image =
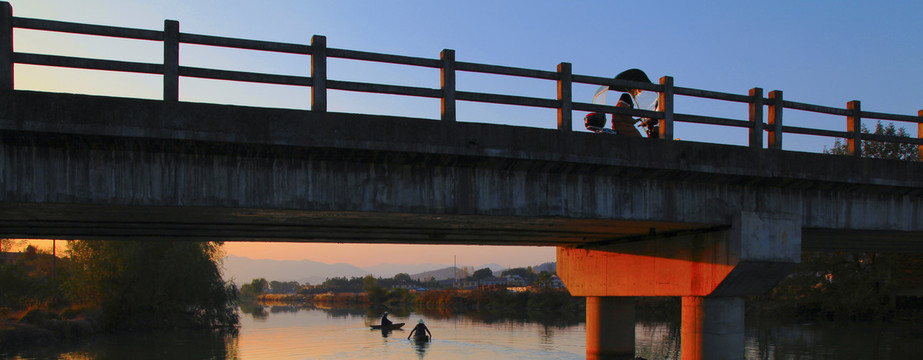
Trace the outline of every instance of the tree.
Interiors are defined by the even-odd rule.
[[[489,278],[493,276],[492,270],[489,268],[484,268],[474,271],[474,272],[471,277],[474,280],[478,281]]]
[[[399,283],[403,282],[408,283],[414,282],[414,281],[410,276],[409,274],[403,273],[398,273],[392,278],[396,281],[395,282]]]
[[[893,293],[908,279],[916,279],[923,275],[923,258],[919,254],[819,252],[804,252],[802,256],[802,260],[791,276],[781,283],[773,290],[772,298],[797,303],[805,310],[830,313],[842,310],[853,315],[860,314],[880,315],[891,308],[881,306],[884,301],[890,300],[891,305],[895,304]],[[890,143],[862,140],[862,157],[885,159],[918,160],[918,147],[911,144]],[[884,126],[881,121],[876,124],[874,134],[906,137],[910,137],[905,129],[895,127],[893,123]],[[847,154],[847,142],[837,139],[833,148],[823,151],[828,154],[843,155]],[[870,133],[869,129],[863,125],[861,131],[866,134]]]
[[[269,284],[265,278],[259,278],[251,280],[251,286],[253,290],[257,295],[261,295],[265,293],[269,288]]]
[[[370,273],[363,278],[363,289],[366,293],[370,302],[375,303],[381,303],[385,301],[386,295],[386,291],[380,286],[378,284],[377,280]]]
[[[537,277],[536,282],[535,280],[534,286],[540,289],[546,289],[553,288],[553,279],[552,274],[546,271],[542,271]]]
[[[269,285],[272,293],[277,294],[294,293],[302,286],[296,281],[282,282],[278,281],[271,281]]]
[[[107,325],[114,328],[129,327],[204,327],[233,325],[239,322],[235,307],[237,300],[237,287],[223,281],[220,274],[221,242],[136,241],[69,241],[68,245],[72,266],[72,274],[65,285],[69,298],[73,301],[100,308],[106,316]]]
[[[914,161],[918,160],[919,153],[918,146],[911,144],[873,141],[867,140],[861,140],[862,156],[872,158],[905,160]],[[872,134],[905,137],[910,137],[909,133],[903,128],[896,128],[893,122],[885,125],[880,121],[878,121]],[[837,139],[833,147],[829,149],[825,148],[824,152],[828,154],[841,155],[847,155],[847,142],[842,139]],[[862,133],[869,134],[870,131],[864,123],[861,128]]]

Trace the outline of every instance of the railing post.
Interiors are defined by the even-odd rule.
[[[327,89],[326,85],[327,73],[327,55],[326,36],[315,35],[312,37],[311,68],[312,88],[311,111],[317,112],[323,114],[327,112]]]
[[[923,122],[918,122],[918,136],[917,134],[918,139],[923,139]],[[919,161],[923,162],[923,145],[918,145],[918,161]],[[919,110],[918,113],[918,117],[919,117],[918,121],[923,121],[923,110]]]
[[[769,93],[768,96],[772,104],[768,110],[768,125],[769,123],[768,146],[769,149],[780,150],[782,149],[782,130],[783,99],[783,91],[775,90]]]
[[[850,137],[847,140],[847,155],[860,156],[862,155],[861,135],[861,105],[859,100],[854,100],[847,103],[848,112],[847,121],[847,131]]]
[[[668,140],[672,140],[674,135],[674,79],[670,76],[665,76],[660,78],[660,84],[663,85],[663,90],[659,95],[659,111],[663,112],[663,118],[659,120],[659,138]]]
[[[557,112],[558,130],[564,132],[571,132],[573,129],[572,119],[573,115],[572,102],[572,63],[563,62],[558,64],[557,69],[558,73],[557,90],[557,96],[560,103]]]
[[[163,63],[164,67],[163,72],[163,101],[178,102],[179,84],[179,74],[178,70],[179,64],[179,22],[174,20],[164,20],[164,56]]]
[[[749,106],[749,119],[750,123],[749,136],[749,146],[754,149],[762,149],[763,141],[763,102],[763,89],[757,87],[749,90],[750,101]]]
[[[12,9],[11,4],[3,1],[0,5],[0,90],[14,90],[13,42]]]
[[[440,58],[442,62],[442,66],[440,70],[440,81],[443,94],[441,101],[441,119],[446,122],[453,123],[457,122],[456,103],[456,82],[455,59],[455,51],[450,49],[445,49],[440,53]]]

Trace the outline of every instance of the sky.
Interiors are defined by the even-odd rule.
[[[442,49],[454,49],[456,60],[553,71],[560,62],[571,62],[575,74],[610,77],[628,68],[641,68],[655,81],[662,76],[672,76],[676,86],[742,94],[755,87],[782,91],[786,100],[844,108],[849,100],[862,100],[862,110],[913,115],[923,108],[923,31],[923,1],[655,1],[448,1],[170,0],[11,0],[14,16],[160,30],[165,19],[180,21],[180,32],[304,44],[309,44],[313,35],[326,35],[328,47],[439,59]],[[553,248],[441,247],[378,245],[254,244],[227,244],[227,253],[256,258],[297,259],[358,264],[436,262],[449,264],[457,254],[460,263],[523,266],[554,260]],[[16,65],[16,88],[159,99],[161,94],[161,77]],[[162,61],[161,43],[18,30],[14,34],[15,51],[158,63]],[[310,109],[308,88],[245,84],[183,78],[180,83],[180,100],[302,109]],[[309,76],[310,57],[182,45],[180,65]],[[331,59],[327,75],[332,79],[439,88],[439,70]],[[330,91],[329,111],[439,118],[438,100]],[[458,120],[551,128],[556,126],[555,111],[459,102]],[[458,73],[458,90],[554,98],[557,85],[550,81]],[[746,145],[747,130],[676,123],[675,136],[683,140]],[[747,106],[678,96],[675,112],[747,120]],[[844,118],[785,110],[785,124],[845,131]],[[786,134],[785,150],[819,152],[833,145],[834,139]],[[589,102],[596,86],[574,85],[575,100]],[[916,137],[917,129],[913,124],[897,123]],[[582,113],[574,113],[574,129],[581,129]]]

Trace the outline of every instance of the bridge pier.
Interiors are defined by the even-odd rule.
[[[586,355],[588,360],[609,360],[634,359],[635,341],[635,300],[631,297],[597,297],[591,296],[586,298]]]
[[[764,294],[786,276],[801,258],[801,217],[785,214],[742,212],[733,219],[730,227],[689,234],[674,234],[612,244],[589,249],[558,248],[557,261],[559,275],[573,296],[587,296],[587,358],[604,359],[634,356],[634,335],[624,335],[633,331],[634,305],[629,306],[625,299],[641,296],[680,296],[683,304],[681,348],[683,359],[739,359],[743,357],[744,333],[744,296]]]
[[[707,297],[690,296],[682,298],[681,349],[681,360],[722,359],[744,359],[744,299],[740,297]]]

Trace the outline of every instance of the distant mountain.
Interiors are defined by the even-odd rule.
[[[376,277],[387,278],[393,278],[396,274],[400,273],[413,274],[427,271],[446,266],[439,264],[426,263],[424,264],[380,264],[372,266],[364,267],[362,269],[372,274]]]
[[[485,268],[490,268],[492,272],[496,275],[498,275],[503,271],[508,269],[507,267],[503,266],[493,263],[489,264],[487,264],[476,267],[473,269],[477,270]]]
[[[361,277],[370,274],[378,278],[390,278],[399,273],[405,273],[410,274],[411,278],[419,280],[428,280],[431,276],[437,280],[454,279],[456,267],[447,267],[437,264],[382,264],[362,268],[343,263],[330,264],[308,260],[295,261],[291,260],[254,259],[232,255],[223,258],[225,280],[232,280],[239,285],[249,282],[254,279],[263,278],[269,281],[295,281],[302,283],[319,284],[332,277]],[[466,267],[470,270],[477,270],[485,268],[490,268],[494,274],[498,275],[507,268],[497,264],[487,264],[476,267]],[[543,271],[555,272],[555,263],[551,262],[532,267],[537,272]],[[459,278],[464,276],[464,272],[458,269]]]
[[[556,273],[556,262],[548,262],[537,266],[533,266],[533,271],[537,273],[539,273],[543,271],[546,271],[553,274]]]
[[[224,275],[225,280],[232,280],[238,285],[249,283],[252,279],[263,278],[270,281],[296,281],[300,283],[320,284],[328,278],[337,277],[361,277],[371,273],[353,265],[343,263],[329,264],[307,260],[294,261],[288,260],[254,259],[232,255],[228,255],[223,261],[225,270]]]
[[[415,280],[421,281],[425,281],[433,278],[438,281],[439,280],[454,279],[457,271],[459,277],[463,277],[462,271],[455,267],[447,267],[445,268],[422,272],[423,273],[410,274],[410,277]]]

